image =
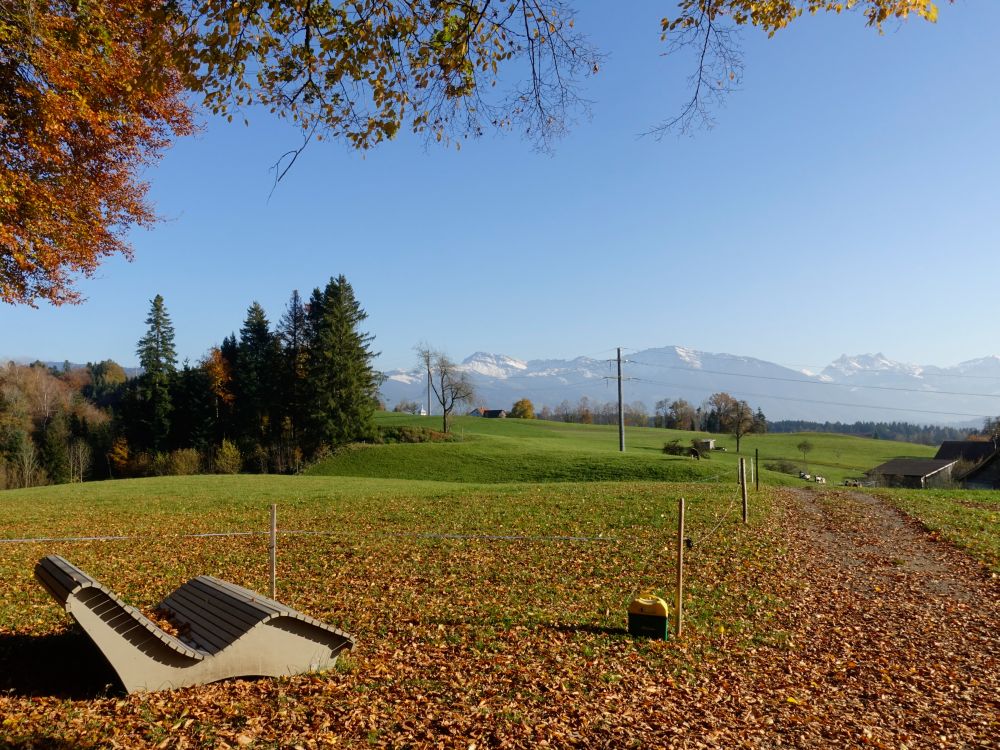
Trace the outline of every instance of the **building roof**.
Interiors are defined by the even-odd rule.
[[[880,465],[871,470],[869,474],[878,475],[925,477],[934,474],[957,463],[957,459],[920,459],[896,458]]]
[[[992,464],[1000,458],[1000,452],[995,452],[958,477],[959,479],[964,480],[969,479],[991,467]]]
[[[943,441],[934,459],[945,459],[975,461],[983,460],[998,450],[996,444],[990,440],[966,440],[964,441]]]

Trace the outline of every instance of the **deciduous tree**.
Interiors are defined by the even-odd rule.
[[[808,473],[808,465],[806,462],[807,454],[813,450],[813,444],[808,439],[804,439],[797,444],[797,450],[802,453],[803,457],[804,470]]]
[[[517,401],[513,404],[509,415],[511,418],[528,419],[535,419],[535,415],[534,406],[530,399],[522,398]]]
[[[192,132],[191,115],[177,66],[170,58],[169,39],[177,22],[164,13],[165,3],[145,0],[102,0],[98,2],[69,2],[65,0],[0,0],[0,299],[7,303],[72,302],[80,299],[73,286],[76,274],[91,275],[103,259],[116,254],[131,255],[126,236],[133,226],[148,226],[155,220],[141,176],[146,167],[156,161],[171,138]]]
[[[442,409],[442,428],[445,433],[449,433],[451,414],[457,405],[474,402],[475,396],[474,386],[467,372],[461,369],[445,353],[434,350],[425,345],[417,346],[418,359],[422,368],[430,372],[433,392]]]
[[[258,104],[300,127],[304,145],[314,138],[335,138],[366,150],[408,129],[445,142],[494,130],[517,130],[544,149],[588,108],[581,81],[599,70],[601,56],[575,22],[570,0],[357,0],[103,0],[94,3],[63,0],[0,0],[0,262],[0,298],[8,302],[75,301],[74,276],[91,274],[106,256],[131,253],[125,237],[130,227],[148,225],[155,219],[140,174],[173,138],[193,130],[185,86],[212,112],[231,118]],[[938,9],[931,0],[680,0],[659,25],[670,52],[693,47],[696,61],[688,106],[653,129],[657,133],[710,120],[712,103],[738,83],[743,67],[734,28],[750,24],[772,35],[803,14],[861,9],[869,27],[914,14],[934,21]],[[277,165],[280,178],[302,148],[289,152]]]
[[[668,425],[674,429],[687,430],[692,430],[696,429],[696,412],[694,407],[686,401],[682,399],[672,401],[669,407]]]

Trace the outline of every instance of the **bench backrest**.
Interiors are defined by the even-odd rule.
[[[200,660],[206,655],[164,631],[140,611],[124,602],[112,591],[62,557],[55,555],[49,555],[39,561],[34,570],[36,578],[57,602],[72,614],[72,606],[84,606],[100,612],[100,616],[108,622],[114,622],[116,629],[139,642],[152,637],[173,651],[187,657]],[[75,605],[70,600],[78,600]]]

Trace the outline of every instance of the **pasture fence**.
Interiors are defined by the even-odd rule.
[[[739,491],[734,493],[727,508],[716,519],[714,526],[695,540],[685,536],[685,498],[678,499],[678,522],[676,544],[676,568],[675,591],[676,635],[680,636],[683,631],[683,607],[684,551],[703,545],[717,533],[731,516],[738,502],[742,501],[744,525],[748,522],[748,482],[745,462],[741,457],[737,474]],[[268,536],[269,579],[271,599],[277,597],[277,562],[279,537],[328,537],[343,536],[345,532],[319,529],[280,529],[277,522],[277,504],[270,504],[270,526],[267,531],[243,530],[167,534],[159,534],[154,538],[200,539]],[[616,543],[621,540],[617,536],[503,534],[477,533],[380,531],[377,536],[421,539],[545,543],[563,542],[574,543]],[[0,545],[55,543],[138,541],[153,539],[151,535],[109,534],[105,535],[0,538]],[[640,580],[646,578],[659,555],[651,555],[640,576]],[[713,483],[723,475],[717,475],[700,482],[691,484]]]

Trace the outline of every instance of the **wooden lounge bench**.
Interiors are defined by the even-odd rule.
[[[354,647],[354,637],[254,592],[211,576],[198,576],[179,587],[158,606],[177,629],[177,635],[172,635],[64,558],[52,554],[38,561],[34,576],[67,611],[106,657],[128,692],[161,690],[200,684],[238,676],[280,676],[332,668],[340,652]]]

